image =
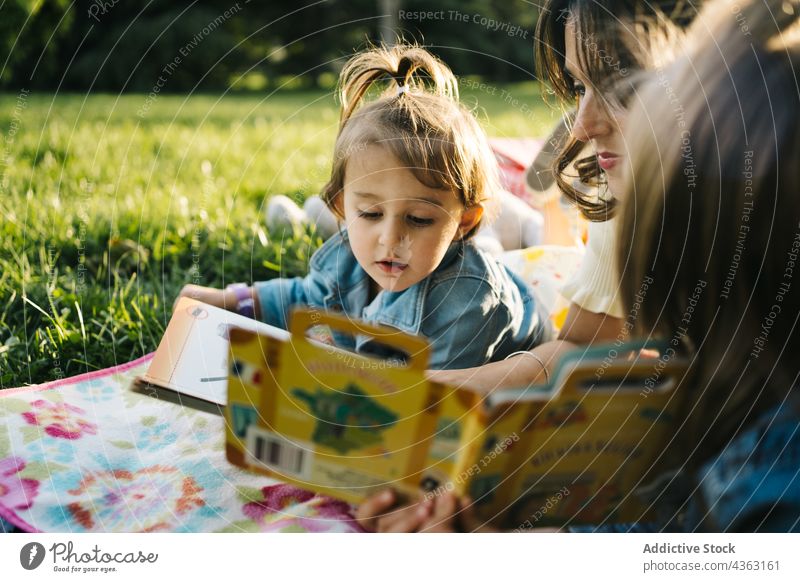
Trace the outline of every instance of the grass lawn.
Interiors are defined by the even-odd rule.
[[[263,217],[264,201],[273,194],[284,193],[300,201],[319,190],[326,180],[339,112],[330,92],[276,94],[268,96],[160,96],[150,102],[145,95],[106,96],[0,95],[0,130],[2,134],[0,165],[0,388],[39,383],[123,363],[155,349],[168,320],[174,298],[184,283],[215,285],[303,274],[310,256],[322,241],[312,232],[267,232]],[[488,133],[493,136],[535,136],[545,134],[557,114],[542,102],[538,85],[532,84],[482,88],[469,83],[461,98],[476,109]]]

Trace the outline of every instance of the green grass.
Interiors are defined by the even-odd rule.
[[[147,103],[145,95],[106,96],[0,95],[0,230],[0,388],[43,382],[123,363],[155,349],[169,318],[172,302],[184,283],[214,285],[304,274],[308,259],[322,241],[312,232],[267,232],[262,208],[270,195],[281,193],[300,200],[318,191],[326,180],[338,114],[332,95],[321,93],[281,93],[269,96],[159,96],[141,116],[137,114]],[[556,115],[542,103],[538,85],[527,84],[466,92],[461,98],[476,109],[489,135],[514,137],[544,134]]]

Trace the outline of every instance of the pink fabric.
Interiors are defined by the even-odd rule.
[[[151,352],[135,360],[109,368],[86,373],[41,384],[0,390],[0,398],[15,395],[46,390],[99,378],[123,372],[147,362],[154,357],[155,352]]]

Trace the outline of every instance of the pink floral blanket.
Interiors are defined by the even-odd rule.
[[[362,531],[353,521],[350,507],[346,503],[314,494],[271,479],[247,473],[229,464],[224,455],[224,418],[146,397],[128,389],[133,377],[146,371],[152,354],[127,364],[45,385],[0,391],[0,517],[23,531],[66,532],[219,532]]]

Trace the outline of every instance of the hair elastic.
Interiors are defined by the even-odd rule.
[[[409,93],[409,87],[407,84],[403,84],[405,85],[400,86],[398,90],[397,96],[399,96],[405,93]]]

